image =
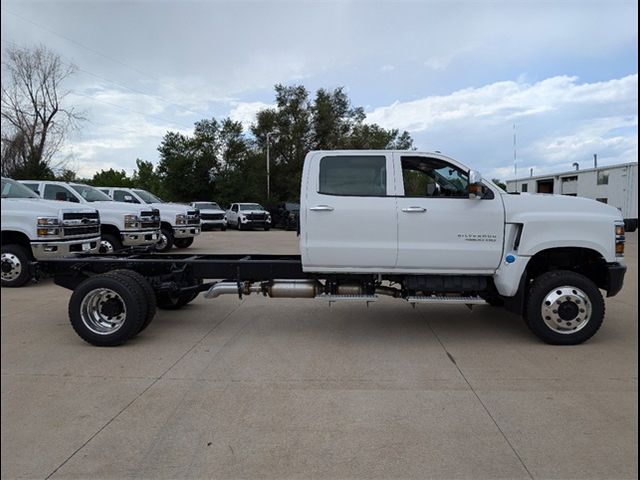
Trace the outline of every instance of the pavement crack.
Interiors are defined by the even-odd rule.
[[[240,306],[239,304],[232,310],[221,320],[212,327],[202,336],[187,350],[174,362],[168,367],[144,389],[120,410],[81,445],[48,475],[44,478],[47,480],[53,476],[95,438],[141,397],[147,392],[174,367],[200,344],[203,340],[228,319],[231,315],[237,311]]]
[[[456,367],[459,373],[469,388],[480,404],[502,436],[507,444],[510,448],[529,477],[533,480],[534,477],[522,458],[497,421],[472,385],[469,381],[451,353],[447,349],[435,330],[429,321],[428,317],[422,312],[420,312],[421,316],[425,319],[427,325],[442,348],[448,357]]]

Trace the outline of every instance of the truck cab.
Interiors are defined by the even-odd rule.
[[[178,248],[187,248],[192,245],[195,238],[201,232],[200,215],[197,209],[190,208],[186,205],[166,202],[150,192],[136,188],[112,187],[97,187],[100,191],[106,194],[115,201],[133,204],[147,205],[160,211],[161,224],[160,239],[156,245],[156,250],[160,252],[167,252],[174,246]]]
[[[21,180],[20,182],[38,194],[44,199],[78,204],[95,208],[100,212],[101,222],[101,232],[100,253],[111,253],[124,247],[135,246],[153,246],[160,240],[160,215],[157,209],[113,201],[110,197],[94,187],[80,183],[36,180]]]
[[[82,206],[62,205],[60,203],[41,199],[28,188],[13,180],[2,177],[2,238],[1,271],[2,287],[19,287],[28,282],[32,276],[28,264],[33,260],[41,260],[64,257],[76,253],[97,253],[100,242],[100,216],[96,209]]]

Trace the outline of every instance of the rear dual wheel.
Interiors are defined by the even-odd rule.
[[[101,346],[116,346],[124,343],[136,335],[149,325],[155,313],[155,297],[152,289],[145,278],[133,271],[125,270],[118,270],[88,278],[75,289],[69,301],[69,316],[72,327],[81,338],[92,345]]]

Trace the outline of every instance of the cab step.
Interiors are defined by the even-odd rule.
[[[314,297],[316,300],[320,300],[327,301],[330,303],[335,302],[364,302],[368,303],[377,301],[378,295],[348,295],[326,294],[322,294]]]
[[[407,297],[407,301],[414,304],[417,303],[446,304],[456,304],[475,305],[488,304],[485,300],[478,296],[455,296],[435,295],[430,296],[411,296]]]

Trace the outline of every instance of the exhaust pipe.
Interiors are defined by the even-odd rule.
[[[236,282],[217,282],[209,289],[205,295],[205,298],[216,298],[221,295],[228,294],[236,294],[240,293]]]
[[[215,283],[205,294],[205,298],[216,298],[221,295],[230,294],[243,295],[248,295],[252,293],[262,293],[273,298],[313,298],[320,289],[320,285],[318,281],[314,280],[275,280],[271,282],[254,283],[248,282],[242,283],[239,288],[238,282],[233,282],[223,281]]]

